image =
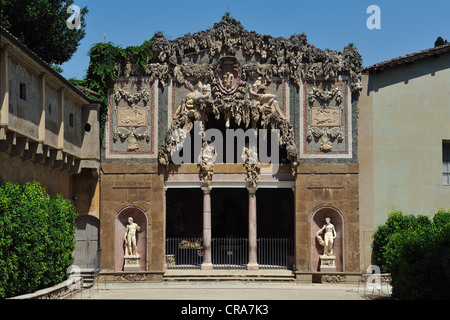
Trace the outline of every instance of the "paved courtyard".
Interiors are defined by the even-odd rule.
[[[126,299],[137,300],[359,300],[364,299],[364,286],[356,284],[313,284],[282,282],[275,283],[265,282],[238,282],[219,281],[215,282],[157,282],[135,283],[108,282],[95,284],[92,288],[86,289],[71,297],[71,299],[89,300],[90,299],[109,299],[122,300]]]

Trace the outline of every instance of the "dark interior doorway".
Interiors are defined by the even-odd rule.
[[[180,238],[184,237],[193,238],[201,238],[203,235],[203,194],[201,188],[169,188],[166,193],[166,238]]]
[[[281,188],[277,189],[261,188],[256,191],[257,209],[257,230],[258,238],[285,238],[294,239],[294,227],[295,223],[294,214],[294,196],[291,188]]]
[[[244,268],[248,262],[248,209],[249,197],[247,188],[211,188],[211,234],[212,262],[215,268]],[[203,219],[203,191],[199,188],[181,188],[177,189],[168,189],[166,193],[166,256],[168,268],[199,268],[202,261]],[[257,220],[258,262],[261,268],[288,268],[292,267],[294,247],[294,197],[291,189],[261,188],[256,191],[257,207]]]
[[[288,188],[259,188],[256,193],[257,205],[257,230],[258,238],[273,238],[280,237],[294,239],[294,199],[292,190]],[[246,188],[211,188],[211,208],[212,238],[225,238],[229,237],[248,238],[248,192]],[[201,188],[169,188],[166,194],[166,237],[179,237],[199,238],[203,237],[203,194]]]
[[[211,192],[211,213],[212,235],[213,238],[248,238],[248,191],[244,188],[213,188]]]

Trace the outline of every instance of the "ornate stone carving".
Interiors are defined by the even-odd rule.
[[[343,100],[343,95],[341,91],[336,83],[331,86],[331,90],[323,89],[322,88],[322,83],[320,83],[319,86],[313,86],[312,90],[309,92],[308,97],[309,102],[311,103],[317,100],[325,102],[325,104],[327,104],[335,97],[337,103],[340,104]]]
[[[241,158],[244,162],[244,167],[245,165],[247,175],[246,180],[250,185],[250,187],[255,188],[256,188],[259,181],[260,165],[257,152],[255,147],[244,147],[243,153],[241,157]]]
[[[115,115],[113,119],[112,133],[114,142],[120,139],[124,143],[128,143],[126,150],[128,152],[137,152],[140,148],[139,140],[145,139],[146,142],[149,142],[151,138],[151,132],[149,120],[149,108],[147,104],[149,101],[151,96],[146,89],[132,93],[119,88],[114,93],[113,97],[115,104],[113,111]],[[125,101],[125,106],[123,106],[123,101]]]
[[[114,275],[114,281],[127,282],[134,282],[147,281],[151,280],[151,275],[147,274],[140,274],[132,273],[130,274],[118,274]]]
[[[233,120],[238,126],[269,129],[278,129],[280,133],[280,146],[286,149],[288,158],[292,163],[293,173],[298,163],[296,145],[292,126],[286,119],[275,96],[264,91],[274,78],[282,79],[292,85],[302,86],[305,80],[310,81],[336,79],[340,74],[348,75],[353,92],[357,92],[362,88],[361,81],[362,59],[356,50],[340,52],[327,50],[321,50],[307,43],[305,35],[294,35],[287,39],[279,37],[264,36],[244,29],[241,23],[230,17],[225,17],[210,30],[186,35],[174,40],[168,40],[160,33],[155,35],[152,49],[155,58],[148,61],[144,74],[152,81],[157,78],[163,86],[171,80],[190,88],[190,81],[197,86],[190,99],[186,98],[184,103],[178,109],[158,153],[159,162],[166,166],[170,161],[170,153],[177,144],[171,137],[176,130],[181,129],[188,132],[192,129],[194,121],[200,120],[204,126],[210,114],[217,119],[223,118],[227,129]],[[338,87],[329,92],[318,87],[310,96],[326,100],[333,96],[337,102],[343,97]],[[129,67],[126,75],[118,68],[120,76],[143,75],[139,68]],[[119,92],[117,94],[132,100],[136,97]],[[323,152],[330,147],[326,142],[321,144]],[[202,91],[209,83],[211,92]],[[330,129],[331,134],[324,135],[330,139],[334,135]]]
[[[232,93],[236,90],[238,85],[240,81],[240,66],[236,58],[232,56],[226,57],[221,58],[217,67],[216,68],[216,77],[218,80],[220,89],[223,93],[228,94]]]
[[[144,89],[142,91],[135,93],[130,93],[125,91],[121,89],[119,89],[115,92],[114,97],[114,99],[117,104],[119,103],[121,99],[125,100],[129,103],[134,104],[138,103],[141,100],[143,100],[145,104],[147,103],[150,98],[150,94]]]
[[[341,108],[320,108],[315,107],[311,109],[311,126],[314,127],[320,126],[331,127],[340,127],[341,125],[340,115],[341,115]]]
[[[288,39],[279,37],[275,38],[265,35],[260,35],[254,32],[250,32],[244,29],[241,23],[230,17],[224,17],[221,22],[215,24],[212,29],[192,34],[188,34],[172,41],[167,39],[160,33],[155,35],[153,49],[154,54],[157,58],[158,63],[149,67],[150,71],[164,81],[170,79],[174,74],[173,70],[182,71],[183,67],[179,67],[181,58],[187,53],[194,53],[198,55],[203,52],[211,59],[225,51],[230,56],[234,56],[238,50],[242,50],[248,58],[255,58],[267,64],[259,68],[254,65],[242,66],[243,76],[247,69],[257,70],[260,76],[270,79],[274,76],[285,77],[300,85],[302,79],[310,80],[321,79],[332,79],[336,77],[342,72],[347,72],[350,76],[352,88],[355,92],[362,89],[361,80],[362,60],[357,50],[345,50],[344,53],[328,50],[323,51],[307,43],[305,35],[293,35]]]
[[[323,129],[311,126],[308,131],[307,138],[309,141],[316,140],[316,141],[320,140],[321,144],[319,148],[322,152],[327,152],[332,150],[331,140],[343,141],[343,136],[342,129],[339,127],[330,129],[326,128]]]
[[[210,145],[205,141],[202,146],[201,154],[199,156],[200,170],[200,174],[201,180],[204,184],[209,185],[212,180],[214,172],[214,166],[216,159],[216,151],[214,147]]]
[[[138,140],[136,139],[141,139],[145,138],[148,142],[151,136],[148,127],[144,127],[136,128],[132,127],[129,129],[123,127],[115,128],[113,135],[114,140],[121,139],[128,142],[127,151],[136,151],[139,149]]]
[[[121,127],[125,126],[138,127],[143,126],[147,126],[147,110],[145,109],[140,108],[126,109],[120,108],[122,109],[117,109],[117,126]]]
[[[325,153],[333,151],[336,146],[340,153],[347,147],[344,145],[338,145],[343,142],[347,128],[346,117],[350,116],[342,113],[348,113],[347,104],[341,87],[343,83],[345,89],[345,82],[329,82],[321,81],[318,85],[314,82],[306,85],[307,91],[310,87],[307,97],[309,104],[306,117],[307,121],[306,139],[308,143],[321,143],[318,147],[312,144],[310,148]],[[334,143],[336,140],[338,144]]]
[[[341,275],[337,274],[339,275],[325,275],[321,276],[321,282],[324,283],[345,283],[347,282],[346,275]]]

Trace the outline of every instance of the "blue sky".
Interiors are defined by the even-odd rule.
[[[232,16],[242,24],[246,30],[255,31],[260,34],[287,38],[296,33],[305,33],[309,43],[321,49],[341,50],[350,42],[355,44],[363,58],[364,67],[400,56],[433,47],[438,35],[450,41],[450,0],[323,0],[319,1],[289,0],[260,1],[248,0],[174,0],[170,1],[158,0],[75,0],[74,4],[80,7],[88,6],[89,12],[86,19],[86,35],[71,60],[62,65],[64,77],[83,79],[89,64],[88,51],[93,44],[104,41],[104,33],[107,41],[125,47],[132,45],[139,45],[159,31],[163,31],[167,38],[174,39],[184,35],[212,28],[214,23],[219,22],[226,11],[228,6]],[[370,5],[377,5],[381,12],[381,29],[367,29],[366,22],[371,15],[365,12]]]

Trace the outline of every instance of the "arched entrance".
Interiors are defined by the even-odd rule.
[[[75,265],[81,268],[96,268],[96,259],[99,248],[99,220],[93,216],[87,215],[77,217],[76,222],[76,226],[75,237],[76,243],[74,255],[74,265]]]

